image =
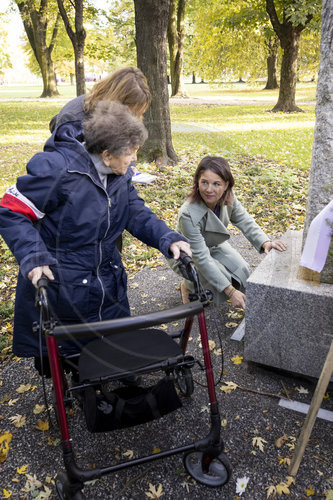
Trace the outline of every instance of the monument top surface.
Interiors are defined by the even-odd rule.
[[[248,279],[248,283],[257,283],[264,286],[268,286],[280,288],[286,288],[290,290],[301,291],[304,293],[327,296],[328,295],[333,298],[333,284],[321,283],[320,284],[303,280],[297,278],[297,274],[300,263],[301,250],[302,246],[302,231],[288,230],[282,238],[287,244],[287,249],[284,253],[273,250],[267,255],[251,275]]]

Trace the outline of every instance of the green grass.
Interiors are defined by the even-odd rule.
[[[270,100],[277,101],[278,93],[278,89],[274,90],[263,90],[266,82],[263,81],[255,83],[247,84],[242,83],[238,83],[206,84],[185,84],[185,88],[190,97],[228,97],[230,100],[235,98],[240,99],[260,101]],[[314,101],[316,96],[316,86],[312,83],[302,83],[297,84],[296,100],[301,101]]]
[[[0,99],[6,99],[39,98],[42,93],[43,89],[41,85],[2,85],[0,88]],[[58,85],[59,96],[55,97],[55,99],[68,98],[72,98],[76,96],[76,87],[71,85],[64,85]]]
[[[209,151],[222,152],[226,150],[239,154],[254,157],[261,157],[301,170],[308,170],[310,165],[315,117],[314,112],[314,106],[303,106],[304,113],[269,113],[266,106],[257,105],[253,106],[246,105],[242,106],[195,106],[173,105],[171,109],[172,121],[183,124],[185,130],[187,125],[194,125],[202,128],[202,132],[181,133],[181,126],[177,125],[177,134],[175,134],[175,141],[181,149],[189,147],[189,134],[194,144],[205,144]]]

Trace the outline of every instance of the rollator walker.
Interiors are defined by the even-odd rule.
[[[59,498],[78,500],[85,498],[83,491],[85,483],[117,471],[183,453],[184,466],[187,472],[198,482],[209,487],[219,487],[227,483],[231,476],[231,464],[223,451],[224,445],[220,435],[221,422],[215,388],[204,309],[210,305],[211,293],[203,289],[192,261],[186,254],[181,253],[179,268],[184,277],[194,284],[194,293],[190,294],[190,302],[170,309],[142,315],[91,323],[68,325],[57,325],[50,313],[47,290],[48,280],[42,277],[38,284],[36,302],[40,309],[40,321],[36,328],[41,336],[45,336],[51,373],[57,420],[61,436],[65,472],[59,472],[56,481],[56,487]],[[96,468],[82,468],[77,465],[66,412],[75,399],[80,399],[89,432],[107,432],[143,423],[155,419],[179,408],[181,403],[178,393],[184,397],[190,397],[195,389],[191,369],[197,362],[205,372],[209,402],[210,426],[208,434],[201,439],[175,448],[163,450],[158,453]],[[201,340],[203,363],[186,353],[188,342],[195,316],[197,316]],[[82,341],[87,342],[79,353],[72,355],[62,355],[59,346],[64,341]],[[156,326],[185,319],[183,329],[170,335]],[[141,387],[138,381],[143,375],[151,374],[163,376],[157,383],[149,387]],[[115,381],[124,381],[124,385],[112,390],[108,389]],[[72,371],[72,385],[67,381]]]

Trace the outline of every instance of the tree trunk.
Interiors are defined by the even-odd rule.
[[[85,75],[84,64],[84,43],[82,47],[80,44],[75,51],[75,62],[76,84],[76,90],[77,96],[81,95],[86,93]]]
[[[46,57],[42,57],[39,63],[42,75],[43,83],[43,91],[40,97],[43,98],[59,95],[57,88],[56,77],[55,75],[53,62],[47,53]]]
[[[83,24],[83,0],[75,0],[74,6],[75,12],[75,32],[72,28],[65,8],[62,0],[57,0],[59,11],[63,20],[67,33],[72,43],[74,51],[75,59],[76,90],[77,96],[87,93],[86,92],[84,62],[84,50],[86,34]]]
[[[319,68],[317,91],[316,118],[309,187],[303,238],[304,244],[310,224],[310,223],[333,198],[333,139],[332,135],[333,125],[333,53],[332,49],[333,31],[333,7],[330,0],[324,0],[322,10],[321,43],[321,56]],[[320,278],[321,282],[333,283],[333,256],[330,252]]]
[[[55,75],[53,62],[51,57],[58,31],[60,19],[60,14],[58,13],[51,35],[49,45],[47,45],[47,28],[49,21],[47,16],[48,0],[42,0],[39,10],[32,8],[30,2],[26,0],[20,1],[16,0],[27,36],[40,69],[43,81],[43,91],[40,97],[50,97],[59,95]]]
[[[138,66],[145,75],[152,95],[152,102],[144,116],[144,122],[149,134],[147,141],[140,150],[140,155],[149,161],[156,161],[159,165],[174,164],[178,159],[172,144],[167,77],[166,42],[169,13],[170,0],[134,0],[135,9],[136,42]]]
[[[284,35],[280,39],[280,41],[283,52],[281,67],[280,86],[278,101],[272,111],[276,112],[280,111],[285,112],[301,112],[302,110],[296,104],[296,93],[297,71],[298,55],[299,47],[300,33],[294,28],[291,25]]]
[[[185,33],[185,25],[184,21],[186,0],[170,0],[170,8],[168,30],[168,38],[170,61],[171,83],[171,96],[184,97],[188,97],[182,82],[183,72],[183,53]]]
[[[196,76],[194,72],[192,72],[192,84],[196,84]]]
[[[277,37],[271,37],[266,43],[268,49],[267,64],[267,82],[264,90],[273,90],[279,88],[277,80],[277,68],[278,46],[278,41]]]
[[[303,111],[297,107],[295,101],[297,74],[297,62],[299,46],[299,42],[301,33],[313,18],[313,12],[309,12],[303,23],[297,24],[293,24],[285,9],[280,14],[282,17],[282,22],[280,22],[275,5],[275,0],[266,0],[266,10],[270,18],[271,23],[275,33],[279,39],[283,53],[281,68],[280,83],[280,88],[278,101],[272,111],[274,112],[281,111],[286,112]],[[299,7],[298,3],[294,0],[290,2],[296,12]]]

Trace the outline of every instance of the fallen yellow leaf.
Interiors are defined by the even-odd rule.
[[[310,484],[307,490],[306,488],[305,490],[307,497],[309,497],[315,495],[315,491],[313,489],[312,485]]]
[[[283,494],[289,494],[290,492],[290,491],[287,484],[283,482],[281,482],[276,486],[276,490],[280,497]]]
[[[292,484],[296,484],[295,478],[291,476],[287,476],[287,485],[290,486]]]
[[[14,406],[14,403],[15,405],[18,400],[19,402],[19,398],[15,398],[17,399],[9,399],[8,402],[8,406]]]
[[[211,351],[215,349],[216,343],[215,345],[215,341],[211,340],[207,341],[209,342],[209,350],[211,350]]]
[[[233,364],[237,365],[242,363],[243,359],[244,359],[243,356],[242,356],[237,355],[232,358],[231,357],[231,362],[232,360]]]
[[[34,427],[44,432],[45,431],[49,430],[49,422],[47,421],[38,420],[38,422],[37,426]]]
[[[28,466],[28,464],[26,465],[24,465],[20,467],[17,467],[17,473],[20,474],[26,474]]]
[[[42,405],[36,404],[34,409],[33,412],[34,414],[38,414],[42,413],[45,409],[45,405]]]
[[[252,445],[258,447],[260,451],[264,452],[264,443],[267,443],[267,441],[262,438],[258,436],[257,436],[252,439]]]
[[[157,499],[164,495],[162,484],[159,484],[157,490],[155,486],[150,483],[149,484],[149,492],[145,492],[145,495],[149,498],[153,499]]]
[[[27,384],[27,385],[22,384],[16,389],[16,393],[17,392],[21,394],[30,390],[31,388],[31,384]]]
[[[227,381],[224,386],[223,384],[220,388],[221,391],[226,393],[228,394],[230,393],[238,387],[235,383],[231,381]]]
[[[16,415],[11,417],[9,417],[9,419],[15,427],[19,428],[25,425],[26,423],[26,416],[23,416],[19,414]]]
[[[5,394],[1,400],[0,398],[0,404],[6,403],[6,402],[10,401],[10,396],[6,394]]]
[[[12,490],[9,491],[5,489],[3,489],[3,498],[6,499],[10,498],[12,494]]]
[[[238,326],[238,323],[234,322],[229,322],[224,325],[228,328],[234,328]]]
[[[9,443],[11,442],[12,438],[12,434],[7,432],[4,433],[4,434],[0,436],[0,463],[3,463],[7,458],[9,451]]]
[[[276,487],[273,485],[271,485],[265,489],[267,489],[267,494],[266,498],[268,499],[269,498],[275,498],[276,496]]]
[[[279,438],[275,440],[275,447],[277,448],[281,448],[288,440],[288,436],[285,434]]]

